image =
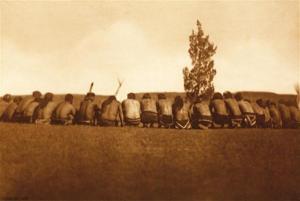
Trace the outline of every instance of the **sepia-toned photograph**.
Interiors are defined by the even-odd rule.
[[[22,200],[128,200],[163,201],[167,200],[230,201],[300,201],[300,1],[268,0],[214,0],[210,1],[124,0],[115,1],[111,0],[0,0],[0,201]]]

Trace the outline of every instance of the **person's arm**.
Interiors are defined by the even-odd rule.
[[[72,106],[71,114],[74,116],[76,115],[76,110],[74,106]]]
[[[189,107],[188,114],[190,120],[192,120],[192,117],[194,106],[192,103]]]
[[[210,102],[209,107],[212,114],[216,113],[215,112],[215,108],[214,110],[213,104],[214,103]]]
[[[161,115],[161,111],[159,106],[159,102],[157,100],[156,105],[157,112],[160,116]]]
[[[124,118],[122,109],[122,105],[120,103],[118,107],[118,113],[120,114],[118,114],[122,128],[124,125]]]

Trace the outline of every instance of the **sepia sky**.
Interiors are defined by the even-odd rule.
[[[218,46],[217,52],[214,57],[217,74],[214,81],[217,91],[229,90],[234,91],[242,90],[271,91],[279,93],[293,93],[293,85],[300,80],[300,63],[299,1],[249,1],[171,2],[145,2],[57,1],[0,1],[0,93],[27,94],[36,89],[46,92],[63,93],[67,92],[78,93],[84,93],[88,90],[90,82],[94,81],[94,91],[98,94],[113,94],[117,87],[117,77],[125,80],[120,92],[121,97],[131,91],[136,92],[149,91],[183,91],[182,67],[192,65],[188,52],[189,43],[188,37],[199,18],[205,33],[210,35],[210,40]]]

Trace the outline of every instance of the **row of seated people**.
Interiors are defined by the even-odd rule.
[[[254,102],[243,99],[242,94],[238,93],[233,96],[230,92],[220,93],[214,93],[212,100],[207,96],[201,96],[193,100],[176,96],[174,100],[167,99],[164,93],[158,94],[158,100],[153,99],[148,93],[144,94],[140,102],[137,100],[134,93],[129,93],[126,100],[121,103],[117,100],[115,96],[110,96],[99,105],[95,99],[95,93],[88,93],[80,105],[79,110],[76,110],[73,104],[73,95],[67,94],[64,101],[60,103],[54,102],[52,93],[46,93],[43,98],[39,91],[34,91],[32,96],[23,98],[19,96],[13,98],[8,94],[3,97],[0,109],[0,121],[43,124],[61,124],[65,125],[78,124],[108,126],[118,126],[159,127],[185,129],[194,128],[206,129],[209,128],[238,128],[242,127],[249,128],[257,127],[262,128],[300,128],[300,110],[291,102],[279,101],[278,105],[273,102],[260,99]]]

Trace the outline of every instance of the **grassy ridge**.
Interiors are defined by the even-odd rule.
[[[206,131],[192,130],[188,131],[159,129],[109,128],[78,126],[56,126],[5,124],[0,124],[1,135],[0,142],[0,197],[26,197],[30,199],[82,199],[165,200],[169,199],[188,200],[294,200],[300,197],[299,186],[299,170],[300,138],[297,130],[261,130],[257,129],[225,130],[210,130]]]

